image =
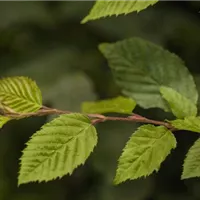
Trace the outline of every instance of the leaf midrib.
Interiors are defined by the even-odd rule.
[[[141,156],[137,158],[136,158],[135,162],[138,160],[142,159],[140,158],[144,156],[145,153],[146,155],[147,150],[152,149],[153,149],[153,147],[156,142],[157,141],[163,138],[167,133],[167,132],[166,130],[165,135],[164,133],[161,137],[157,138],[153,138],[154,141],[151,146],[148,147],[150,148],[146,148],[143,154],[141,155],[143,156]],[[131,167],[132,169],[132,163],[131,166],[128,167],[127,172]],[[141,137],[140,135],[139,137]]]

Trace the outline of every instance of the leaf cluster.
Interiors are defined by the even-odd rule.
[[[39,181],[37,182],[48,181],[62,177],[67,174],[71,175],[76,168],[85,163],[97,144],[98,137],[95,125],[106,120],[138,122],[149,123],[141,126],[131,135],[119,158],[114,183],[118,184],[126,181],[148,176],[159,169],[162,163],[171,152],[176,147],[177,143],[173,132],[180,130],[185,130],[200,133],[200,118],[197,114],[198,93],[192,76],[187,68],[179,57],[157,45],[140,38],[131,38],[113,43],[104,43],[99,45],[99,49],[102,54],[107,60],[112,72],[115,82],[121,89],[122,96],[95,102],[84,102],[82,105],[82,113],[74,113],[47,108],[42,102],[42,95],[40,89],[34,81],[27,77],[11,77],[0,79],[0,107],[1,111],[0,122],[0,127],[12,120],[18,120],[25,117],[45,115],[46,114],[57,114],[59,116],[43,126],[30,139],[27,143],[20,160],[20,168],[18,180],[19,185],[25,183]],[[100,1],[98,0],[88,15],[82,21],[83,24],[91,20],[114,15],[127,14],[134,11],[138,12],[157,2],[157,0],[151,1]],[[194,177],[200,177],[200,140],[199,138],[189,150],[184,161],[182,179]],[[172,112],[175,118],[172,122],[168,120],[162,122],[148,119],[144,117],[132,113],[137,105],[145,109],[152,108],[160,108],[167,112]],[[101,114],[106,113],[118,113],[128,115],[128,117],[109,117]]]

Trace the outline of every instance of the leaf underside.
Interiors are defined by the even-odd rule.
[[[88,15],[81,21],[81,23],[85,23],[91,20],[99,19],[100,18],[115,15],[117,16],[121,14],[127,14],[135,11],[139,12],[142,10],[143,10],[149,6],[154,4],[159,1],[158,0],[144,1],[133,0],[131,1],[108,1],[110,0],[105,1],[97,0],[95,4]]]
[[[90,120],[85,116],[81,114],[65,114],[55,119],[51,122],[43,126],[41,130],[35,133],[29,141],[28,140],[27,147],[23,150],[23,154],[21,158],[21,166],[19,175],[18,180],[18,184],[20,184],[37,181],[39,182],[44,181],[49,181],[58,178],[60,178],[67,174],[72,174],[73,170],[80,165],[83,164],[93,150],[97,143],[97,134],[95,128],[91,124]]]
[[[26,77],[10,77],[8,78],[4,78],[0,80],[0,100],[1,104],[3,107],[3,109],[8,110],[14,112],[26,113],[29,112],[34,112],[41,108],[42,106],[42,101],[41,92],[35,82],[30,79]]]
[[[125,181],[129,179],[130,180],[137,179],[144,176],[145,177],[149,175],[154,171],[158,171],[162,162],[163,162],[172,149],[176,147],[176,140],[172,133],[169,130],[162,126],[156,127],[152,125],[143,125],[133,134],[123,150],[123,152],[119,159],[119,161],[116,176],[114,182],[118,184]]]
[[[129,98],[124,98],[126,97],[119,96],[119,97],[93,102],[84,102],[82,105],[82,112],[87,113],[100,113],[98,114],[107,113],[117,113],[128,114],[132,113],[132,112],[136,105],[136,103],[133,99]]]
[[[138,38],[125,39],[125,40],[114,43],[105,43],[100,45],[99,48],[100,50],[108,61],[108,63],[111,68],[114,77],[116,82],[121,88],[123,94],[136,100],[137,104],[144,108],[152,108],[156,107],[161,108],[167,111],[169,109],[167,104],[160,94],[160,87],[164,86],[172,88],[178,92],[182,95],[191,100],[192,103],[196,104],[198,96],[195,84],[193,78],[179,57],[172,53],[171,53],[152,43]]]

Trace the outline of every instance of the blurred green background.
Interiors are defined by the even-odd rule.
[[[0,76],[28,76],[37,81],[42,91],[45,105],[73,111],[80,111],[81,102],[107,98],[120,94],[119,88],[115,85],[106,61],[97,49],[98,44],[102,42],[112,42],[133,36],[141,37],[160,45],[177,54],[183,59],[196,80],[198,90],[200,91],[200,2],[172,2],[160,2],[138,14],[133,13],[126,16],[114,17],[98,20],[82,25],[80,23],[81,19],[87,14],[94,2],[0,2]],[[113,186],[112,182],[121,151],[129,137],[139,124],[107,122],[97,126],[99,137],[99,143],[91,157],[87,160],[86,164],[76,169],[72,176],[66,176],[59,180],[39,184],[33,183],[17,187],[17,178],[19,167],[19,160],[21,152],[30,136],[42,126],[51,117],[38,117],[9,122],[0,132],[0,200],[113,200],[200,200],[200,178],[180,181],[180,175],[185,154],[199,134],[188,132],[177,132],[176,137],[178,141],[178,146],[162,165],[159,173],[155,173],[149,177],[124,183],[118,186]],[[155,119],[173,118],[170,114],[157,109],[144,110],[137,107],[137,113]]]

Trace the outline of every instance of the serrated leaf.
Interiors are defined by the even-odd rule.
[[[194,132],[199,132],[200,134],[200,117],[198,116],[199,117],[189,116],[191,117],[187,117],[184,119],[176,119],[178,120],[169,121],[173,126],[179,130],[186,130]]]
[[[0,80],[0,101],[4,108],[10,111],[11,110],[12,111],[21,113],[32,112],[36,111],[42,107],[42,101],[41,92],[36,83],[29,78],[25,77],[7,77],[9,78],[4,78]]]
[[[139,12],[142,10],[143,10],[149,6],[154,4],[158,2],[158,0],[144,1],[133,0],[133,1],[111,1],[109,0],[105,1],[97,0],[95,4],[88,15],[81,21],[81,23],[85,23],[91,20],[99,19],[100,18],[115,15],[117,16],[121,14],[127,14],[135,11]]]
[[[119,161],[116,176],[114,182],[118,184],[125,181],[129,179],[131,180],[140,178],[141,177],[150,175],[154,171],[158,171],[161,164],[165,159],[172,149],[176,147],[176,140],[172,133],[166,128],[162,126],[156,127],[152,125],[143,125],[133,134],[123,150],[123,152],[119,159]]]
[[[99,114],[106,113],[117,113],[128,114],[132,113],[132,112],[136,105],[136,103],[133,99],[129,98],[125,98],[125,97],[120,96],[115,98],[110,99],[93,102],[84,102],[82,105],[82,112],[87,113],[101,113]]]
[[[2,128],[4,124],[5,124],[11,119],[9,118],[4,116],[0,116],[0,128]]]
[[[21,159],[21,166],[19,175],[18,179],[18,183],[20,184],[37,181],[48,181],[53,179],[60,178],[67,174],[72,174],[73,170],[80,165],[83,164],[93,150],[97,143],[97,134],[95,128],[91,125],[91,121],[85,116],[81,114],[65,114],[55,119],[51,122],[43,126],[41,130],[35,133],[29,141],[28,140],[27,146],[24,150]]]
[[[178,118],[184,118],[188,116],[196,116],[197,114],[197,108],[195,104],[189,99],[185,97],[173,89],[171,88],[162,86],[161,88],[160,86],[160,91],[164,99],[169,103],[172,113]]]
[[[123,94],[132,98],[136,100],[137,104],[144,108],[149,108],[158,107],[168,111],[168,106],[165,101],[162,97],[160,93],[160,87],[163,86],[171,87],[182,95],[191,100],[196,105],[198,95],[195,84],[193,78],[185,66],[180,58],[174,54],[169,52],[154,44],[139,38],[131,38],[125,40],[110,44],[106,43],[99,46],[99,49],[108,60],[109,65],[111,68],[116,82],[122,89]]]
[[[184,161],[183,170],[181,178],[184,179],[186,179],[194,177],[200,177],[200,140],[199,138],[189,150]]]

